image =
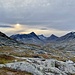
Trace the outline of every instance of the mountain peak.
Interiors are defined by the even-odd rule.
[[[35,35],[37,35],[33,32],[32,32],[29,34]]]
[[[71,32],[67,34],[75,35],[75,32]]]
[[[42,34],[41,35],[37,35],[41,37],[46,37]]]
[[[75,32],[71,32],[69,33],[68,33],[65,35],[63,36],[71,37],[75,37]]]
[[[47,40],[51,40],[52,41],[58,39],[58,37],[56,35],[52,34],[51,36],[47,38]]]
[[[75,32],[70,32],[66,34],[67,35],[62,36],[57,40],[62,41],[64,40],[67,41],[75,39]]]
[[[0,46],[3,46],[1,45],[6,46],[11,46],[17,44],[17,41],[12,39],[5,34],[1,32],[0,33]]]
[[[49,37],[52,38],[59,38],[55,35],[53,34]]]
[[[45,40],[47,38],[42,34],[37,36],[42,40]]]
[[[3,37],[7,37],[7,38],[9,37],[0,31],[0,36]]]
[[[57,36],[53,34],[49,37],[57,37]]]
[[[16,40],[24,43],[35,44],[42,43],[41,39],[33,32],[32,32],[28,34],[15,35],[9,36],[12,38]]]

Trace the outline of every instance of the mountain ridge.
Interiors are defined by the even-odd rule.
[[[57,41],[69,41],[75,39],[75,32],[70,32],[58,38]]]
[[[33,42],[32,44],[37,44],[34,42],[36,42],[39,43],[37,42],[44,43],[57,42],[65,41],[63,42],[75,39],[75,32],[70,32],[60,37],[57,36],[53,34],[49,37],[45,37],[44,35],[37,35],[33,32],[32,32],[28,34],[17,34],[10,36],[12,38],[18,41],[22,41],[20,42],[26,41],[26,43],[29,43],[30,40],[30,43]],[[32,41],[31,42],[31,40],[32,40]]]
[[[57,35],[52,34],[51,36],[46,39],[49,41],[55,41],[60,37],[55,36]]]
[[[4,34],[4,33],[0,32],[0,40],[1,40],[5,42],[5,41],[8,41],[9,40],[9,41],[13,41],[13,42],[21,42],[21,43],[25,43],[26,44],[27,43],[27,44],[36,44],[36,45],[39,45],[39,44],[47,44],[47,43],[51,43],[54,42],[54,43],[57,43],[58,42],[59,43],[60,42],[61,43],[61,42],[69,42],[70,41],[70,42],[75,40],[75,32],[70,32],[60,37],[57,36],[53,34],[50,37],[45,37],[44,35],[37,35],[34,32],[32,32],[28,34],[15,34],[15,35],[11,35],[9,38],[6,34]],[[3,40],[3,39],[5,39]],[[4,41],[5,40],[5,41]]]
[[[40,45],[43,41],[33,32],[32,32],[28,34],[18,34],[10,36],[11,38],[24,43],[33,44],[38,44],[39,43]]]

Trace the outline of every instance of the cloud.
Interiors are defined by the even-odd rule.
[[[56,30],[58,29],[47,28],[43,27],[42,29],[42,26],[38,27],[34,26],[33,27],[31,26],[18,24],[15,24],[10,26],[14,26],[11,28],[0,28],[0,30],[4,32],[5,33],[10,36],[10,35],[15,34],[27,34],[33,32],[35,32],[38,36],[40,34],[44,34],[46,36],[51,36],[49,35],[54,34],[58,36],[59,36],[68,32],[70,31]]]
[[[39,30],[48,30],[48,28],[42,28]]]
[[[0,25],[1,28],[11,28],[13,26],[8,26],[4,25],[6,26]]]
[[[25,25],[28,30],[31,29],[33,31],[35,30],[36,32],[36,28],[38,28],[37,32],[38,34],[41,30],[44,34],[47,30],[51,29],[55,29],[55,32],[53,33],[58,33],[58,35],[59,35],[58,31],[62,32],[60,31],[65,32],[75,30],[75,0],[0,0],[0,23],[4,23],[2,24],[0,24],[0,27],[3,28],[7,28],[7,31],[11,29],[11,30],[15,31],[12,33],[19,32],[24,32],[28,31],[26,30],[22,28],[21,28],[17,30],[16,30],[14,26],[14,30],[12,27],[15,25],[13,24],[19,23],[23,25],[21,26],[25,28]],[[4,24],[6,25],[3,25]],[[10,25],[7,25],[8,24]]]

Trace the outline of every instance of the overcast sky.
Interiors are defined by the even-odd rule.
[[[29,33],[33,31],[37,34],[43,34],[47,36],[51,36],[49,35],[54,34],[60,36],[67,33],[67,32],[74,31],[75,31],[75,0],[0,0],[0,31],[4,32],[8,35],[10,35],[20,33]]]

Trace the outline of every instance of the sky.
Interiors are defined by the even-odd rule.
[[[42,34],[44,34],[46,36],[51,36],[49,35],[54,34],[58,36],[61,36],[71,31],[75,31],[75,0],[0,0],[0,31],[1,31],[5,33],[9,36],[13,34],[27,34],[31,32],[35,32],[37,35]]]

